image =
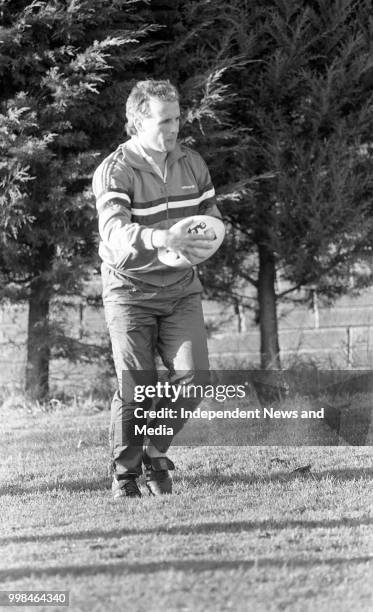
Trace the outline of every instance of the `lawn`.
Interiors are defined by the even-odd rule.
[[[70,611],[81,611],[227,611],[371,611],[373,603],[373,455],[371,446],[280,446],[279,434],[268,438],[277,442],[277,446],[174,446],[170,455],[176,464],[173,496],[149,498],[142,480],[143,498],[116,504],[111,498],[107,466],[107,437],[108,411],[85,405],[53,406],[50,410],[13,404],[1,407],[2,465],[0,469],[1,552],[0,561],[0,589],[15,590],[59,589],[70,591]],[[57,609],[40,606],[40,610]],[[298,468],[309,466],[304,472]]]

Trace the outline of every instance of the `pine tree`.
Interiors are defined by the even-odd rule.
[[[0,205],[1,236],[0,255],[1,299],[26,300],[29,306],[26,389],[31,396],[40,399],[48,393],[48,370],[52,340],[48,316],[51,300],[57,294],[74,294],[80,291],[81,283],[96,263],[97,240],[96,215],[90,185],[92,172],[98,161],[98,155],[123,138],[123,103],[136,71],[141,72],[143,63],[150,55],[151,45],[144,40],[152,28],[148,23],[149,11],[146,2],[118,0],[114,1],[17,1],[1,0],[0,5],[0,182],[1,186]]]
[[[232,230],[219,259],[207,263],[204,270],[205,283],[210,284],[210,296],[223,291],[238,299],[247,300],[241,286],[248,281],[257,290],[261,346],[261,363],[263,368],[280,367],[277,315],[278,300],[303,287],[315,286],[320,294],[331,299],[349,290],[347,279],[353,266],[370,257],[373,222],[371,202],[373,193],[371,134],[373,125],[372,84],[373,66],[371,51],[373,41],[372,2],[348,0],[267,0],[261,4],[253,0],[208,3],[210,2],[182,3],[184,24],[190,38],[176,37],[168,63],[181,73],[195,62],[201,66],[199,82],[195,77],[200,93],[190,115],[203,131],[201,139],[196,129],[191,132],[201,150],[204,146],[215,183],[220,189],[222,208]],[[373,281],[370,273],[359,279],[361,286]],[[184,61],[175,53],[182,48]]]
[[[252,128],[252,145],[247,152],[247,164],[258,174],[263,171],[272,173],[273,177],[257,183],[249,203],[255,214],[253,234],[258,253],[258,293],[262,346],[262,367],[280,366],[276,306],[280,295],[276,291],[276,276],[287,283],[286,292],[309,285],[316,286],[320,293],[332,298],[348,290],[347,278],[352,265],[370,251],[373,223],[370,201],[372,197],[372,158],[369,143],[373,119],[369,78],[373,66],[370,51],[373,40],[370,1],[358,3],[348,0],[329,2],[283,2],[276,0],[264,16],[259,45],[261,61],[250,68],[250,80],[245,92],[247,111],[243,110],[244,121]],[[365,277],[364,282],[371,282],[371,277]]]

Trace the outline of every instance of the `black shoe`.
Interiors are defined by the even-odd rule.
[[[125,497],[141,497],[141,493],[138,487],[135,476],[127,476],[119,477],[114,475],[112,483],[112,491],[114,500],[119,500]]]
[[[151,495],[155,496],[167,494],[172,494],[172,479],[168,470],[174,470],[175,466],[171,460],[164,456],[151,458],[144,451],[143,460],[145,468],[146,485]]]

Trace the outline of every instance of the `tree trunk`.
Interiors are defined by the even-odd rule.
[[[267,246],[261,242],[258,247],[259,261],[258,294],[260,335],[261,339],[261,369],[279,369],[281,368],[277,318],[277,310],[275,286],[276,275],[275,262],[275,258],[273,252],[269,250]]]
[[[238,333],[242,333],[243,324],[242,323],[242,315],[239,302],[238,299],[234,299],[233,301],[235,316],[236,314],[237,325],[237,329]]]
[[[49,302],[50,296],[47,284],[40,276],[31,283],[29,302],[27,352],[26,375],[26,393],[32,399],[42,400],[46,397],[49,391],[49,366],[50,352],[48,319],[49,311]]]

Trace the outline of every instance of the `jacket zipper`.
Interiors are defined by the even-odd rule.
[[[165,186],[166,202],[166,213],[167,229],[169,229],[169,201],[168,197],[167,180],[167,171],[166,173],[167,167],[167,161],[166,159],[165,172],[163,176],[163,182]],[[165,272],[163,269],[162,274],[162,288],[166,287],[165,286],[164,279]]]

